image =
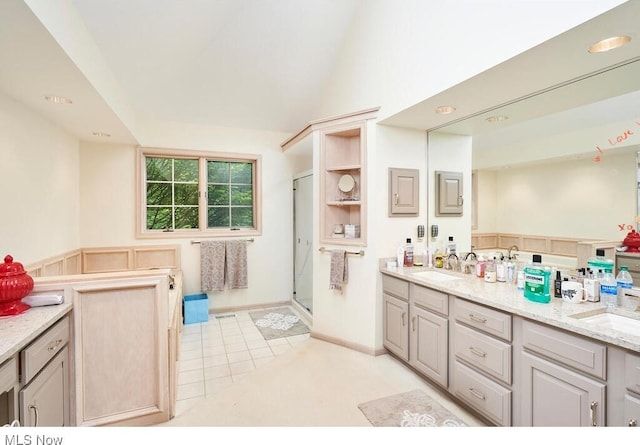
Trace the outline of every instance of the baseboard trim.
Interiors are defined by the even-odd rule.
[[[280,306],[291,306],[292,304],[290,300],[285,300],[281,301],[277,301],[268,303],[255,304],[251,305],[233,306],[226,307],[222,308],[209,308],[209,314],[215,315],[216,314],[222,314],[230,312],[244,311],[268,308]]]
[[[343,340],[338,338],[325,335],[317,333],[312,331],[310,335],[313,338],[318,339],[323,341],[341,346],[369,355],[376,356],[381,355],[386,353],[386,349],[380,349],[370,348],[360,344]]]

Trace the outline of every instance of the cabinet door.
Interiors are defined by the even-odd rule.
[[[639,426],[640,420],[640,398],[638,398],[629,394],[626,394],[624,400],[624,417],[625,425],[631,427],[635,427]]]
[[[407,324],[408,320],[408,303],[399,299],[383,293],[383,329],[384,333],[383,338],[383,343],[386,348],[393,353],[404,360],[408,361],[409,357],[409,329]]]
[[[605,402],[605,385],[571,370],[527,353],[522,352],[522,416],[523,426],[568,426],[572,427],[583,426],[604,426]]]
[[[432,313],[416,306],[412,304],[411,308],[410,339],[410,364],[415,368],[434,381],[446,388],[448,385],[448,320],[445,318]]]
[[[436,173],[436,216],[458,215],[462,215],[463,211],[463,175],[459,172],[446,172],[440,171]]]
[[[389,216],[408,215],[417,215],[419,211],[419,170],[415,169],[409,169],[389,168]]]
[[[55,356],[29,384],[20,391],[20,421],[22,426],[33,427],[37,426],[58,427],[69,425],[69,371],[68,350],[66,346]]]

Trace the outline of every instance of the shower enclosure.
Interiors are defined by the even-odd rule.
[[[313,313],[313,202],[313,176],[309,173],[293,180],[294,234],[294,299],[311,314]]]

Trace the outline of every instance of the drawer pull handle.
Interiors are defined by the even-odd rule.
[[[401,315],[402,326],[406,326],[406,323],[405,318],[406,314],[404,311]]]
[[[629,427],[635,427],[637,426],[637,422],[636,419],[629,419],[628,424]]]
[[[416,316],[412,317],[411,322],[411,328],[414,333],[415,331],[415,327],[416,317],[414,317]]]
[[[590,403],[590,411],[591,423],[593,427],[597,426],[596,417],[596,411],[598,404],[597,400]]]
[[[48,351],[51,352],[57,350],[60,345],[63,341],[62,339],[57,339],[54,343],[48,347]]]
[[[475,322],[483,323],[483,324],[487,322],[487,319],[485,318],[479,317],[473,314],[469,314],[469,319]]]
[[[486,396],[477,391],[475,388],[468,388],[469,392],[475,397],[482,400],[486,400]]]
[[[477,349],[472,346],[470,347],[469,348],[470,352],[477,356],[481,357],[483,358],[487,356],[487,353],[483,351]]]
[[[33,426],[36,427],[38,426],[38,409],[36,405],[29,405],[29,409],[34,411],[34,415],[35,421]]]

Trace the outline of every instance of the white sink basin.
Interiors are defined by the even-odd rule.
[[[627,316],[609,312],[601,312],[593,315],[579,316],[575,316],[578,318],[594,327],[598,327],[604,329],[612,329],[624,333],[636,336],[640,336],[640,318],[633,318],[633,315]]]
[[[451,281],[460,279],[460,277],[439,272],[430,270],[431,271],[417,272],[412,274],[411,277],[422,278],[437,281]]]

